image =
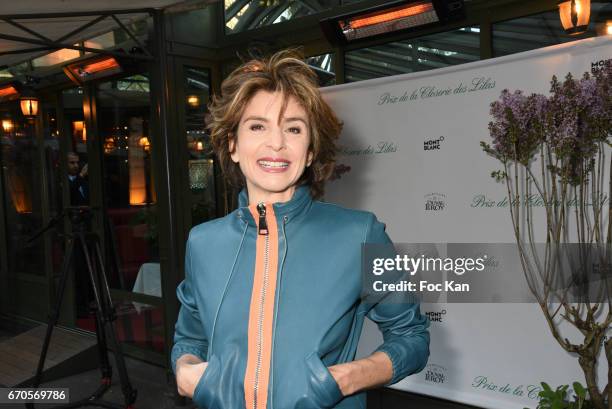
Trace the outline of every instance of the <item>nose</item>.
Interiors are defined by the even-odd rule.
[[[279,151],[285,148],[285,136],[283,132],[281,127],[275,126],[272,128],[268,138],[267,145],[275,151]]]

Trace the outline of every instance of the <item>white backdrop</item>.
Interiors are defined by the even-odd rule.
[[[488,141],[489,106],[505,88],[548,94],[551,76],[555,74],[562,79],[568,71],[579,77],[594,64],[612,58],[612,39],[601,37],[541,49],[520,54],[431,71],[377,79],[325,88],[323,94],[345,124],[341,138],[342,152],[337,161],[351,169],[327,187],[326,200],[354,208],[371,210],[384,222],[393,241],[411,243],[512,243],[513,239],[508,208],[503,206],[505,186],[494,182],[489,173],[499,168],[498,163],[483,152],[479,145],[480,141]],[[540,381],[545,381],[554,386],[584,379],[576,359],[563,351],[550,334],[537,304],[484,304],[424,304],[421,309],[435,319],[431,326],[431,357],[425,370],[396,384],[395,388],[430,395],[492,409],[536,407]],[[358,350],[359,358],[368,354],[383,341],[375,325],[367,320]],[[606,377],[607,366],[603,357],[599,371],[602,384]],[[518,281],[524,279],[521,271],[511,271]],[[425,151],[424,142],[440,148]]]

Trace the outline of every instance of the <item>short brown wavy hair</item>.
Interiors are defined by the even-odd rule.
[[[219,160],[220,166],[227,180],[236,187],[245,187],[245,179],[238,164],[231,160],[230,141],[234,141],[241,118],[248,103],[258,91],[279,92],[283,95],[282,114],[285,110],[290,96],[294,97],[308,114],[310,141],[309,151],[314,155],[311,166],[307,167],[298,181],[298,185],[307,184],[314,199],[320,198],[324,192],[324,184],[334,171],[337,148],[337,140],[343,125],[329,105],[324,101],[319,91],[317,75],[304,61],[299,52],[295,50],[282,50],[265,59],[255,59],[244,63],[232,72],[222,83],[220,95],[212,97],[208,107],[207,122],[213,149]]]

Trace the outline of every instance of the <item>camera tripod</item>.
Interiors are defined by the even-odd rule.
[[[75,408],[87,405],[115,409],[133,409],[133,404],[136,400],[137,392],[132,386],[129,380],[123,355],[113,326],[116,316],[110,293],[103,261],[99,236],[95,233],[88,231],[87,225],[93,216],[91,207],[83,206],[68,207],[52,220],[29,240],[30,243],[60,221],[63,217],[68,216],[72,226],[72,233],[67,235],[68,242],[62,265],[60,280],[56,295],[55,305],[49,317],[46,333],[34,380],[30,386],[35,388],[39,386],[42,379],[42,373],[53,329],[57,324],[70,268],[73,262],[75,247],[80,245],[86,262],[88,278],[92,287],[95,300],[95,326],[101,374],[101,385],[92,394],[85,398],[71,403],[59,405],[53,408]],[[122,390],[124,397],[124,404],[118,404],[100,399],[111,386],[112,376],[112,366],[110,365],[107,347],[107,338],[113,351],[118,370]],[[34,409],[34,403],[27,403],[26,409]]]

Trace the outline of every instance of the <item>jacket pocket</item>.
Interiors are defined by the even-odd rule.
[[[214,401],[214,396],[215,380],[218,376],[219,368],[219,360],[216,356],[212,356],[204,372],[195,388],[192,400],[199,408],[206,409],[212,409],[212,404]]]
[[[331,408],[341,400],[343,396],[337,383],[327,368],[316,353],[314,352],[305,357],[305,361],[307,372],[308,396],[304,396],[299,399],[296,404],[296,409],[308,409]]]

